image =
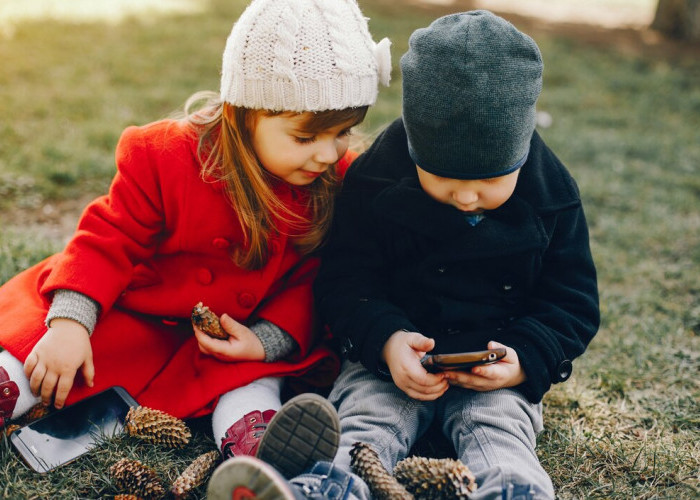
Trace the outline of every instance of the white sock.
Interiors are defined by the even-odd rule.
[[[11,418],[14,419],[22,415],[35,405],[41,401],[41,398],[33,395],[30,389],[29,380],[24,373],[23,363],[13,356],[7,350],[0,352],[0,366],[3,367],[9,376],[10,380],[16,383],[19,389],[19,396],[16,402]]]
[[[212,415],[212,428],[215,441],[220,447],[221,441],[229,427],[230,427],[247,413],[257,410],[262,412],[271,409],[277,411],[281,408],[281,391],[283,378],[277,377],[267,377],[256,380],[245,386],[233,390],[221,396]]]

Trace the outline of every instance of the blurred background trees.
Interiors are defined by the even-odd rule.
[[[653,21],[651,27],[667,35],[675,38],[687,40],[700,41],[700,0],[659,0],[655,16]]]

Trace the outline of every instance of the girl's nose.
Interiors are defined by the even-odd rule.
[[[338,161],[339,155],[335,139],[330,138],[318,141],[318,146],[314,158],[315,161],[322,164],[332,164]]]

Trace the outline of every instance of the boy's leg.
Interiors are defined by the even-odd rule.
[[[303,393],[287,401],[271,420],[260,442],[256,457],[274,465],[284,477],[290,478],[302,473],[318,462],[331,460],[337,452],[340,434],[340,424],[336,410],[326,398],[313,393]]]
[[[337,407],[341,425],[340,446],[333,462],[333,467],[348,473],[353,480],[353,493],[359,498],[369,498],[369,490],[362,480],[351,472],[351,462],[350,451],[356,442],[368,443],[376,451],[385,468],[390,472],[398,461],[405,458],[418,437],[428,428],[435,412],[435,402],[423,402],[412,399],[395,386],[394,382],[379,379],[360,364],[345,361],[328,399]],[[309,484],[309,474],[302,478]]]
[[[542,429],[542,404],[531,404],[519,392],[508,389],[485,392],[480,392],[451,388],[441,399],[437,416],[443,423],[443,431],[453,442],[460,460],[467,465],[476,476],[478,488],[469,499],[495,498],[512,499],[542,499],[555,498],[551,480],[540,464],[535,452],[536,436]]]

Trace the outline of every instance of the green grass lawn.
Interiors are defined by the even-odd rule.
[[[545,62],[545,80],[539,110],[552,116],[551,125],[539,132],[579,181],[588,217],[601,294],[602,328],[586,353],[575,364],[574,377],[545,396],[545,431],[539,438],[539,455],[561,498],[698,498],[700,461],[700,344],[700,56],[700,50],[664,52],[640,45],[620,48],[616,43],[592,43],[516,19],[517,24],[539,42]],[[115,23],[89,19],[80,24],[39,19],[0,26],[0,283],[63,246],[68,231],[58,230],[64,210],[72,214],[86,201],[106,190],[114,171],[113,151],[123,127],[157,120],[180,108],[187,96],[200,89],[218,90],[220,59],[227,34],[246,2],[214,0],[191,12],[133,14]],[[0,438],[0,498],[102,498],[117,493],[107,473],[108,466],[125,455],[154,466],[167,484],[199,454],[214,447],[203,426],[195,426],[195,441],[184,450],[174,451],[120,438],[47,476],[38,476],[26,470],[5,439]],[[445,9],[400,8],[388,0],[361,2],[376,38],[391,37],[394,68],[392,87],[383,90],[362,129],[370,135],[400,113],[400,76],[397,65],[412,30],[425,25]]]

